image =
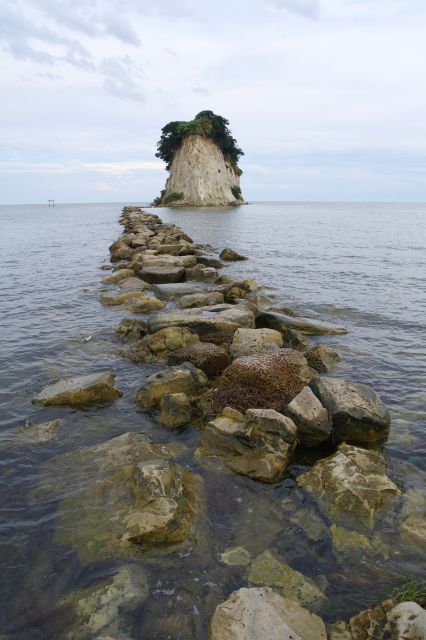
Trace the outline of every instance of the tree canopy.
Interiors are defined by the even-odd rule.
[[[229,121],[221,116],[215,114],[211,111],[208,110],[200,112],[192,121],[174,121],[170,122],[162,128],[162,134],[157,146],[157,151],[156,156],[165,161],[167,170],[171,168],[172,161],[176,152],[180,147],[185,136],[189,134],[196,134],[203,135],[212,139],[219,147],[222,151],[225,158],[229,160],[237,171],[240,171],[237,166],[240,156],[244,155],[243,151],[237,146],[237,142],[231,133],[228,127]]]

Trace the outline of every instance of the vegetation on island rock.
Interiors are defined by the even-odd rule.
[[[215,114],[208,109],[197,114],[193,120],[189,121],[174,121],[170,122],[162,128],[162,134],[157,146],[157,150],[156,157],[160,158],[165,161],[167,170],[170,170],[174,155],[181,145],[184,137],[190,134],[196,134],[205,136],[211,138],[219,147],[222,151],[224,156],[233,166],[237,175],[241,175],[241,171],[238,167],[238,160],[244,153],[238,146],[228,127],[229,121],[223,117]]]

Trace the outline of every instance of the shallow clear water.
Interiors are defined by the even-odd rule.
[[[142,430],[158,441],[181,443],[180,460],[205,478],[207,509],[204,539],[197,552],[139,555],[136,559],[150,575],[151,596],[135,617],[133,638],[203,638],[213,607],[234,589],[247,584],[246,571],[222,565],[217,558],[224,548],[242,543],[253,555],[273,547],[291,566],[325,583],[329,600],[319,609],[327,620],[345,617],[385,595],[401,575],[422,570],[418,562],[387,560],[379,575],[361,563],[345,572],[335,561],[328,545],[312,545],[287,517],[281,502],[291,495],[304,506],[294,487],[294,477],[314,461],[311,455],[299,455],[282,483],[271,487],[219,472],[212,464],[202,465],[192,457],[199,435],[193,427],[178,435],[167,432],[152,419],[134,409],[134,391],[157,366],[140,367],[119,357],[113,331],[124,311],[99,305],[100,279],[106,274],[97,267],[108,258],[108,245],[121,233],[118,220],[123,203],[114,204],[0,207],[2,235],[1,288],[2,329],[0,351],[0,511],[1,612],[0,631],[16,640],[60,638],[66,624],[56,604],[71,589],[89,585],[110,572],[118,560],[82,564],[70,547],[53,542],[58,495],[35,500],[29,497],[55,456],[130,430]],[[209,243],[217,250],[229,245],[251,258],[226,269],[229,273],[252,277],[276,290],[278,302],[303,314],[347,326],[349,334],[325,339],[339,350],[343,359],[336,374],[373,385],[392,411],[393,424],[385,451],[393,478],[402,486],[422,486],[425,466],[426,378],[426,204],[258,203],[230,210],[157,210],[164,221],[178,224],[198,242]],[[78,410],[67,408],[39,409],[31,405],[31,397],[46,383],[64,376],[106,369],[114,369],[123,397],[108,407]],[[17,430],[27,420],[37,422],[58,417],[64,420],[56,442],[22,447],[14,439]]]

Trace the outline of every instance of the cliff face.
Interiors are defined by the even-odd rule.
[[[220,148],[208,137],[196,134],[192,134],[185,137],[180,147],[175,154],[170,170],[170,174],[166,184],[163,201],[166,205],[171,194],[183,194],[182,199],[169,200],[170,204],[182,206],[221,206],[242,204],[243,200],[238,199],[240,180],[230,162],[226,161]]]

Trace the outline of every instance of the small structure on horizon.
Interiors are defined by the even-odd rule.
[[[48,202],[48,206],[51,207],[51,206],[53,207],[55,206],[55,202],[54,199],[49,199]]]

